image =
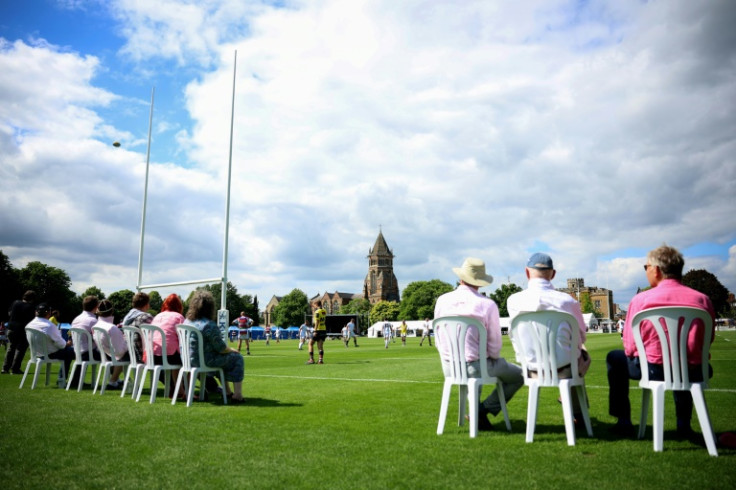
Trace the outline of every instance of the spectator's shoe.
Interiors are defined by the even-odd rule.
[[[316,363],[315,362],[314,359],[309,359],[306,363],[307,365],[311,365]]]
[[[12,374],[19,375],[21,375],[25,373],[21,370],[12,370]]]
[[[485,432],[489,432],[493,430],[492,424],[487,417],[487,413],[483,411],[479,411],[478,418],[478,431]],[[467,414],[464,418],[469,422],[469,417]]]
[[[631,438],[635,437],[636,433],[636,428],[630,423],[627,424],[623,423],[616,423],[608,428],[609,433],[613,436],[620,438]]]
[[[121,388],[123,383],[121,380],[116,380],[118,381],[112,382],[107,384],[106,389],[109,390],[116,390]]]
[[[5,370],[1,370],[3,371],[0,371],[0,374],[9,374],[9,371]]]

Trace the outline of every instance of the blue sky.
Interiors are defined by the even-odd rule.
[[[438,278],[454,284],[451,268],[468,256],[483,257],[496,280],[489,291],[508,281],[524,286],[523,266],[530,253],[543,249],[555,258],[558,287],[569,277],[583,277],[586,284],[613,289],[615,301],[625,306],[645,280],[641,268],[647,251],[665,242],[683,251],[687,268],[705,268],[736,292],[736,164],[736,33],[736,6],[730,1],[472,1],[242,1],[32,0],[0,3],[0,247],[17,268],[35,259],[68,271],[78,293],[94,284],[107,293],[135,288],[151,88],[156,86],[143,284],[154,284],[220,276],[221,270],[234,50],[238,50],[228,276],[242,294],[257,294],[262,304],[297,287],[311,296],[325,291],[360,292],[367,269],[366,256],[380,228],[395,254],[395,271],[402,289],[412,281]]]

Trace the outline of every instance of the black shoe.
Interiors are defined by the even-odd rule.
[[[9,371],[5,370],[1,370],[3,371],[0,371],[0,374],[9,374]]]
[[[25,373],[21,370],[12,370],[12,374],[19,375],[21,375]]]
[[[631,423],[627,424],[620,423],[616,423],[608,428],[609,433],[614,436],[620,438],[633,438],[636,434],[636,429]]]
[[[484,432],[488,432],[493,430],[493,426],[487,417],[487,412],[479,411],[478,418],[478,431]],[[467,414],[464,418],[469,422],[469,417]]]

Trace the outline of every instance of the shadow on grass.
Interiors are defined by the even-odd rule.
[[[300,407],[304,405],[300,403],[282,403],[281,401],[272,399],[258,398],[245,397],[245,401],[237,406],[254,407],[273,408]]]

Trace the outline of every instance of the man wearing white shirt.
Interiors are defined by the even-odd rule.
[[[98,320],[95,314],[100,300],[95,296],[88,296],[83,299],[83,312],[74,319],[71,324],[71,327],[79,328],[83,328],[92,334],[92,327],[96,324]],[[100,360],[99,354],[94,345],[89,346],[86,338],[81,336],[79,348],[83,354],[83,359],[86,361],[90,360],[90,351],[95,360]]]
[[[551,282],[556,274],[551,257],[543,253],[535,253],[530,258],[525,269],[528,280],[528,289],[509,296],[507,303],[507,309],[512,320],[521,313],[541,311],[556,311],[569,313],[576,318],[580,334],[580,345],[571,346],[571,326],[565,322],[560,325],[557,338],[556,355],[559,377],[571,377],[570,360],[577,359],[579,375],[583,376],[590,366],[590,357],[582,347],[586,337],[585,324],[579,303],[569,294],[556,290]],[[518,360],[524,355],[532,371],[536,363],[535,353],[531,350],[524,352],[520,352],[516,340],[512,337],[512,342]],[[573,401],[574,407],[578,407],[574,391]]]
[[[480,374],[480,362],[486,362],[488,375],[496,377],[502,381],[505,398],[508,402],[524,383],[521,367],[506,361],[500,355],[502,340],[498,308],[494,301],[480,294],[478,288],[492,284],[493,277],[486,274],[485,263],[478,258],[466,258],[461,268],[452,268],[460,280],[458,288],[439,297],[436,302],[434,314],[435,319],[448,316],[468,316],[477,320],[486,328],[486,359],[479,359],[479,336],[476,329],[468,329],[465,348],[466,360],[468,364],[468,375],[477,378]],[[497,388],[479,405],[478,430],[483,431],[492,430],[492,425],[488,419],[487,414],[497,415],[501,410]],[[436,344],[444,359],[449,358],[449,346],[439,342],[435,337]]]
[[[51,315],[51,311],[47,304],[41,302],[36,308],[34,320],[27,324],[25,328],[39,331],[43,333],[50,339],[51,343],[49,346],[49,358],[63,360],[65,368],[64,372],[68,375],[72,360],[75,358],[71,340],[65,341],[62,337],[60,331],[49,319]],[[64,379],[60,372],[59,377],[60,382],[58,386],[62,386],[61,381]]]

